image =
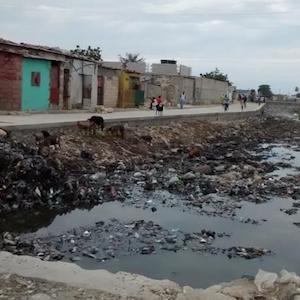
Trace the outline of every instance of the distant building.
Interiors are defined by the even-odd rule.
[[[191,76],[192,74],[192,68],[187,66],[182,65],[178,65],[176,60],[169,60],[163,59],[165,60],[161,60],[160,64],[156,63],[152,64],[152,68],[151,72],[152,74],[161,75],[170,75]]]
[[[126,70],[133,72],[144,73],[146,72],[146,63],[144,62],[129,62],[126,67]],[[120,70],[124,69],[122,63],[118,61],[106,61],[101,63],[101,65],[104,67],[116,69]]]

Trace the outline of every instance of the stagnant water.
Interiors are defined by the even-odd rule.
[[[281,209],[287,209],[292,207],[293,199],[273,198],[268,203],[258,204],[244,202],[241,210],[238,210],[236,220],[217,217],[201,216],[196,210],[186,209],[184,205],[178,205],[174,207],[170,205],[164,206],[160,205],[162,197],[169,203],[180,203],[180,199],[165,191],[160,191],[144,194],[137,189],[131,196],[129,200],[122,204],[117,202],[107,203],[89,210],[81,210],[77,209],[67,214],[55,217],[48,226],[32,230],[39,236],[62,233],[70,229],[82,226],[92,225],[96,222],[116,218],[122,221],[143,220],[151,220],[168,229],[179,229],[189,233],[198,232],[205,229],[228,233],[232,236],[216,240],[214,246],[225,248],[235,246],[266,248],[273,251],[273,255],[251,260],[240,258],[229,259],[226,255],[215,255],[194,253],[189,251],[180,251],[176,253],[164,251],[160,251],[153,255],[142,255],[126,256],[104,262],[100,262],[90,258],[84,258],[77,264],[86,269],[106,269],[113,272],[123,271],[141,274],[156,279],[170,279],[182,285],[189,285],[195,287],[206,287],[218,282],[229,281],[245,275],[254,275],[259,268],[277,272],[285,268],[300,274],[300,246],[300,229],[292,223],[300,221],[300,213],[290,216],[286,215]],[[267,160],[275,163],[284,161],[290,163],[292,168],[282,168],[269,175],[283,177],[289,174],[298,174],[300,165],[300,153],[293,148],[280,145],[275,146],[270,150],[268,145],[262,145],[267,150],[262,152]],[[134,198],[138,199],[137,203],[145,203],[152,200],[158,210],[154,213],[149,209],[138,208],[138,206],[129,205]],[[252,218],[258,220],[268,220],[265,222],[261,221],[259,225],[245,224],[239,221],[247,218]],[[38,224],[32,224],[34,229]]]

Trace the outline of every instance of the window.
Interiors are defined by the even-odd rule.
[[[86,99],[91,99],[92,85],[92,76],[90,75],[83,75],[83,98]]]
[[[31,86],[35,86],[39,87],[40,85],[41,78],[40,77],[40,72],[32,72],[31,75]]]

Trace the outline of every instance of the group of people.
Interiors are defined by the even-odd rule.
[[[161,95],[157,97],[158,98],[154,97],[152,98],[150,104],[150,110],[155,110],[155,114],[161,116],[163,112],[164,108],[164,102],[162,97]],[[180,96],[179,102],[181,110],[182,108],[183,110],[184,105],[186,101],[186,96],[184,91]]]
[[[150,106],[150,110],[155,110],[155,114],[161,116],[163,113],[164,105],[162,96],[161,95],[156,98],[154,96],[151,100]]]

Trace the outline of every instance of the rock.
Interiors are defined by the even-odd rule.
[[[87,231],[84,231],[83,233],[83,237],[87,238],[91,236],[91,232]]]
[[[222,174],[222,177],[226,180],[230,181],[234,181],[239,179],[241,178],[241,174],[237,172],[233,171],[228,173]]]
[[[43,293],[38,293],[40,294],[36,294],[28,297],[28,300],[53,300],[53,298],[48,295]]]
[[[202,174],[207,175],[211,174],[212,173],[212,169],[209,165],[205,164],[203,165],[199,165],[192,168],[193,172]]]
[[[136,172],[136,174],[135,172],[133,176],[137,178],[141,177],[145,177],[144,176],[141,172]]]
[[[100,179],[105,179],[107,175],[106,174],[105,172],[98,172],[90,176],[90,179],[96,181]]]
[[[89,258],[96,259],[96,256],[93,254],[86,251],[84,251],[83,250],[82,255],[88,257]]]
[[[215,171],[217,172],[221,172],[220,173],[225,171],[226,167],[225,165],[221,165],[216,167],[215,166]]]
[[[169,187],[170,186],[173,186],[179,184],[180,182],[180,180],[178,176],[174,176],[170,178],[168,182]]]
[[[183,180],[192,180],[196,178],[196,176],[193,172],[189,172],[185,174],[181,177]]]
[[[172,235],[170,236],[166,236],[165,239],[167,243],[171,244],[175,244],[177,241],[177,236],[176,235]]]
[[[277,281],[278,277],[279,276],[275,273],[266,272],[262,270],[259,270],[259,271],[255,278],[255,284],[259,292],[264,293],[269,293],[275,290],[275,282]]]
[[[7,131],[5,131],[5,130],[0,128],[0,138],[6,138],[8,135]]]
[[[72,257],[69,259],[73,262],[77,262],[81,261],[81,258],[78,256],[74,257]]]
[[[151,246],[147,247],[143,247],[140,251],[141,254],[143,255],[147,255],[151,254],[155,251],[155,247],[154,246]]]

